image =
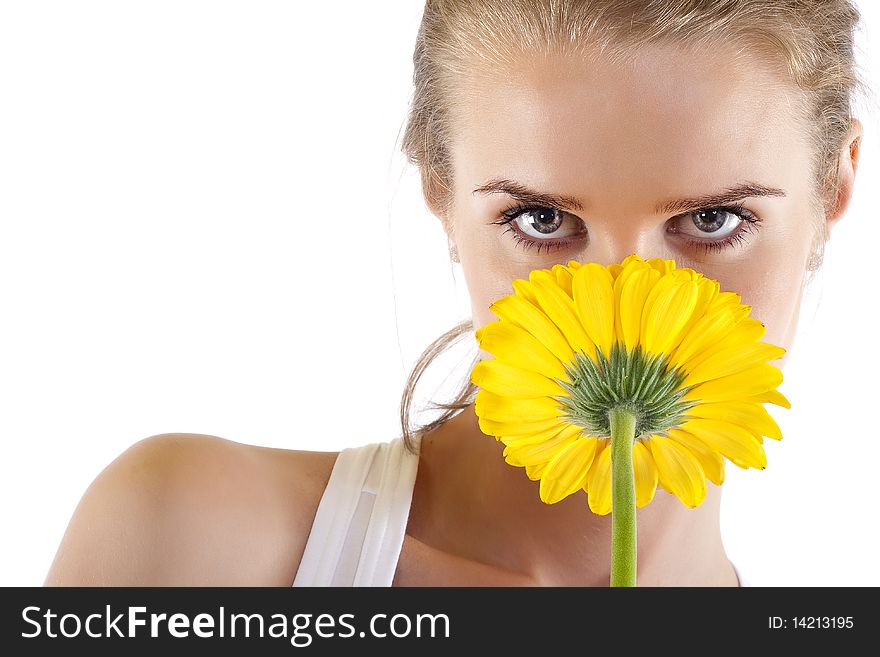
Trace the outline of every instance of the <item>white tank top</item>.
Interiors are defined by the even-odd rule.
[[[401,437],[390,441],[343,449],[338,455],[316,513],[299,568],[293,583],[294,587],[319,586],[376,586],[391,587],[405,535],[418,466],[419,456],[407,452]],[[733,565],[741,586],[751,586],[743,574]],[[414,445],[419,452],[421,434],[415,434]]]
[[[405,535],[419,458],[406,450],[401,437],[390,441],[343,449],[338,455],[318,508],[293,586],[391,586]],[[420,434],[415,434],[414,446],[418,452],[420,446]]]

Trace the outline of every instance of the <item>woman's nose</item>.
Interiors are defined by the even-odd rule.
[[[636,253],[645,259],[653,257],[662,257],[663,251],[663,244],[658,242],[658,237],[645,229],[640,230],[616,227],[612,230],[606,230],[596,229],[590,232],[588,241],[582,253],[582,262],[595,262],[604,266],[621,261],[632,253]]]

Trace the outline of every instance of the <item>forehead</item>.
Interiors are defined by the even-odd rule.
[[[466,81],[460,101],[455,106],[452,154],[456,181],[472,187],[482,178],[500,175],[576,194],[591,198],[599,188],[610,197],[633,197],[635,183],[640,189],[673,193],[704,191],[744,180],[758,180],[783,186],[783,171],[802,176],[804,167],[791,167],[791,159],[808,160],[808,139],[797,113],[802,98],[773,71],[751,58],[706,49],[690,51],[671,45],[644,46],[623,63],[596,56],[572,55],[523,59],[509,70],[477,73]]]

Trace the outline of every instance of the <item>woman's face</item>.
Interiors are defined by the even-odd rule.
[[[671,47],[643,49],[628,66],[571,59],[529,60],[502,75],[474,76],[456,107],[453,156],[454,198],[449,221],[470,294],[475,329],[498,318],[488,309],[493,301],[514,291],[510,283],[534,270],[574,259],[608,264],[622,260],[627,254],[673,259],[719,281],[722,289],[738,292],[767,329],[763,341],[791,348],[814,232],[815,205],[811,193],[811,154],[806,131],[795,115],[796,96],[757,63],[737,62],[722,52],[691,54]],[[556,198],[524,199],[531,192]],[[525,208],[518,216],[508,211],[521,205]]]

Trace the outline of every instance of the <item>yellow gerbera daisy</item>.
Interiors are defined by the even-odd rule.
[[[721,292],[718,283],[689,268],[676,268],[674,260],[644,259],[633,253],[621,263],[607,266],[574,262],[530,272],[528,280],[513,281],[514,292],[489,306],[499,318],[475,332],[481,348],[495,357],[478,362],[470,377],[479,388],[475,403],[481,431],[505,443],[504,458],[508,464],[525,468],[528,478],[540,481],[540,499],[551,505],[580,490],[586,491],[591,511],[603,515],[612,512],[612,437],[615,421],[632,436],[622,449],[630,449],[635,505],[641,508],[653,500],[657,485],[676,496],[688,508],[703,503],[709,481],[720,486],[724,480],[724,458],[743,468],[767,466],[762,438],[782,439],[780,429],[762,404],[768,402],[790,408],[790,404],[776,388],[782,382],[781,370],[767,362],[780,358],[786,350],[760,341],[766,331],[735,292]]]

